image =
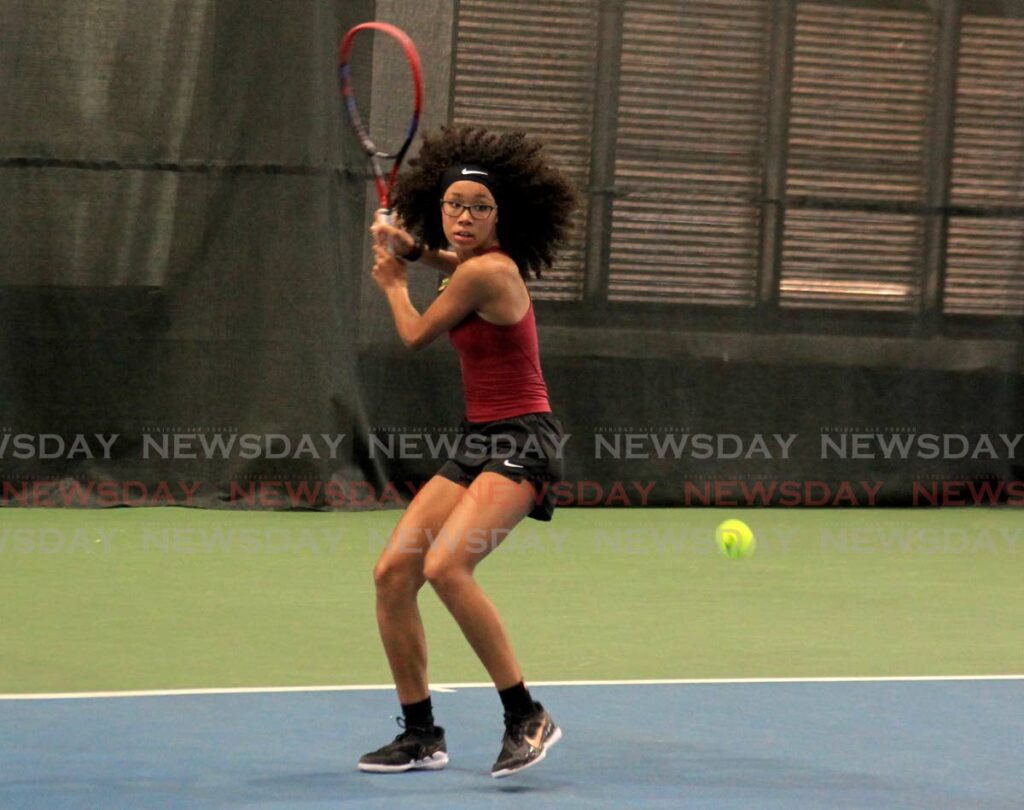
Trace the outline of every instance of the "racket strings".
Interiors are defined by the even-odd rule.
[[[412,40],[400,29],[387,23],[369,22],[353,27],[343,38],[339,48],[338,76],[345,109],[349,120],[369,161],[372,178],[382,209],[390,210],[390,196],[398,175],[401,164],[417,131],[423,99],[423,87],[420,57]],[[377,146],[360,114],[352,82],[352,67],[350,61],[353,44],[357,35],[364,32],[378,32],[386,35],[399,44],[402,49],[411,75],[413,87],[412,114],[408,127],[404,129],[404,139],[397,150],[389,151]],[[386,177],[382,163],[389,160],[394,161]],[[383,136],[391,143],[391,134]],[[396,141],[400,132],[395,135]]]

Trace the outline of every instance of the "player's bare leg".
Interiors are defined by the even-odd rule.
[[[417,602],[418,592],[425,582],[424,565],[428,550],[450,514],[466,492],[465,488],[443,477],[435,476],[417,493],[395,528],[374,569],[377,623],[403,711],[406,730],[391,743],[361,758],[359,768],[364,771],[383,772],[442,768],[448,761],[443,729],[434,725],[429,699],[426,638]]]
[[[441,476],[434,476],[417,494],[404,513],[392,534],[374,569],[378,628],[394,679],[400,701],[405,704],[421,700],[427,696],[427,654],[425,636],[417,602],[418,592],[425,582],[424,567],[430,546],[467,489]]]
[[[542,761],[549,747],[560,739],[561,731],[540,704],[533,702],[522,681],[522,675],[506,631],[495,607],[473,576],[476,567],[534,507],[535,489],[529,481],[515,482],[494,473],[485,472],[479,476],[453,510],[427,555],[424,570],[426,577],[457,622],[498,689],[506,709],[506,731],[501,752],[492,770],[494,776],[505,776]]]

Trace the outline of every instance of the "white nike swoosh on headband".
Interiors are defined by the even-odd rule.
[[[523,469],[525,465],[521,465],[513,463],[506,458],[503,463],[506,467]]]
[[[471,170],[463,168],[461,172],[462,175],[474,174],[487,176],[488,173],[485,171]]]

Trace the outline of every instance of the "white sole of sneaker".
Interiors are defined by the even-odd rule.
[[[539,756],[525,765],[515,769],[504,769],[490,774],[495,778],[503,778],[523,771],[539,763],[546,757],[547,751],[557,743],[562,737],[562,731],[560,727],[556,727],[551,736],[545,743],[544,747]]]
[[[438,770],[444,768],[448,763],[449,759],[446,752],[437,752],[429,757],[413,761],[407,764],[393,766],[358,763],[358,769],[365,772],[378,773],[398,773],[413,770]]]

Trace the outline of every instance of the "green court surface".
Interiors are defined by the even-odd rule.
[[[550,525],[527,521],[479,568],[479,577],[505,618],[528,680],[900,676],[1024,673],[1020,629],[1024,624],[1024,521],[1013,509],[907,510],[803,510],[561,509]],[[24,693],[388,683],[389,675],[376,632],[371,568],[400,512],[324,513],[246,513],[167,508],[102,510],[0,510],[0,589],[4,622],[0,645],[0,693]],[[486,674],[428,586],[421,599],[431,653],[431,678],[436,683],[486,681]],[[760,543],[754,557],[737,562],[719,555],[711,535],[716,524],[729,516],[745,519]]]

